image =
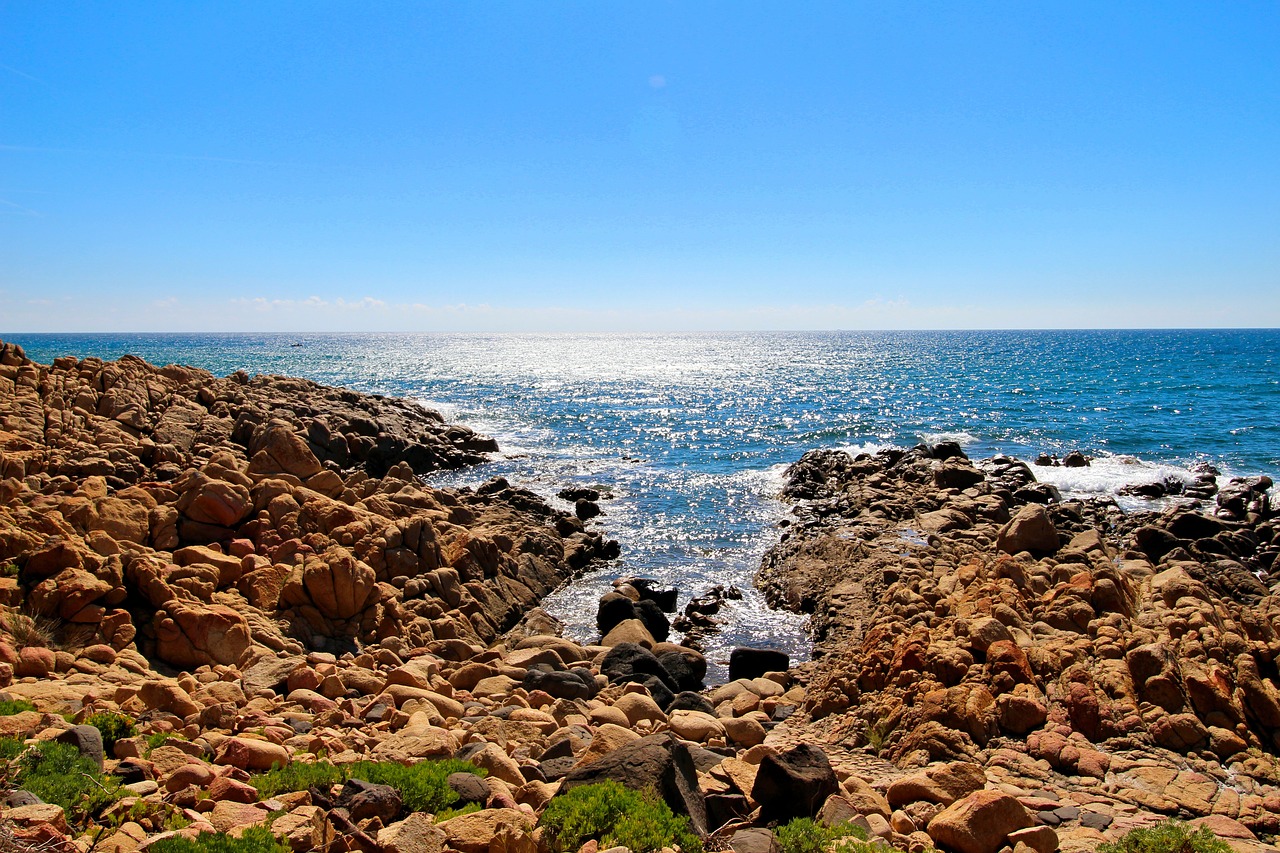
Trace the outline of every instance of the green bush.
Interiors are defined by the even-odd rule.
[[[239,839],[223,833],[201,833],[193,839],[176,836],[154,842],[147,848],[155,853],[290,853],[290,848],[275,838],[269,829],[259,826],[247,828]]]
[[[602,849],[617,846],[626,846],[636,853],[650,853],[666,846],[677,846],[685,853],[702,853],[701,841],[690,828],[687,817],[674,815],[669,806],[651,790],[636,792],[612,780],[600,783],[581,786],[551,800],[540,820],[540,824],[547,828],[552,849],[558,853],[576,850],[589,839],[599,840]]]
[[[0,577],[13,578],[19,577],[20,571],[16,563],[12,562],[7,562],[0,564]]]
[[[25,742],[21,737],[9,737],[0,738],[0,761],[8,762],[20,755],[25,748]]]
[[[52,742],[41,742],[28,748],[17,756],[17,772],[13,780],[14,786],[31,792],[46,802],[61,806],[69,819],[76,822],[95,815],[104,807],[118,798],[119,781],[101,774],[95,761],[81,754],[75,745]]]
[[[409,766],[393,762],[375,762],[365,761],[339,766],[322,761],[309,764],[297,763],[255,775],[251,782],[265,799],[287,791],[301,791],[313,786],[326,787],[355,778],[371,783],[391,786],[399,792],[406,810],[436,813],[444,811],[458,801],[457,795],[447,784],[448,775],[459,772],[468,772],[483,776],[488,774],[469,762],[453,759],[438,761],[424,761]]]
[[[851,824],[843,824],[830,827],[818,823],[808,818],[796,818],[777,829],[775,835],[782,853],[824,853],[834,841],[843,838],[853,838],[859,841],[867,841],[867,835],[861,828]],[[864,849],[863,844],[849,849],[856,851]]]
[[[0,701],[0,716],[12,716],[23,712],[36,710],[35,706],[28,701],[20,699],[15,700],[6,700]]]
[[[87,718],[86,723],[98,729],[102,736],[104,749],[108,757],[113,754],[113,747],[118,740],[133,737],[136,733],[136,728],[130,716],[114,712],[99,712],[91,715]]]
[[[1116,841],[1101,844],[1097,849],[1098,853],[1231,853],[1231,849],[1227,843],[1219,839],[1206,827],[1201,826],[1194,830],[1179,820],[1171,819],[1149,827],[1132,830]]]

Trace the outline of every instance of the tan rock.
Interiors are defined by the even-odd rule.
[[[1058,549],[1059,543],[1057,531],[1045,507],[1036,503],[1030,503],[1023,506],[1017,513],[1000,531],[997,537],[996,545],[999,550],[1013,554],[1023,551],[1055,553]]]
[[[451,757],[458,745],[446,729],[424,724],[409,725],[397,732],[379,741],[373,750],[373,757],[379,760],[390,760],[407,762],[411,759],[433,758],[438,759]]]
[[[613,707],[625,714],[628,723],[633,726],[643,720],[647,720],[655,723],[667,721],[667,716],[648,693],[625,693],[614,702]]]
[[[431,816],[420,812],[413,812],[404,820],[388,825],[379,831],[376,840],[385,853],[440,853],[447,842],[448,837],[445,831],[435,825]]]
[[[495,744],[489,743],[474,753],[470,755],[469,759],[472,763],[488,772],[490,776],[499,779],[515,787],[523,786],[527,781],[520,770],[518,765],[502,748]]]
[[[876,814],[887,819],[891,813],[891,809],[885,797],[864,780],[857,776],[852,775],[843,780],[841,786],[855,809],[861,814],[866,815]]]
[[[639,738],[638,734],[622,726],[606,723],[597,728],[589,745],[579,758],[576,766],[583,766],[603,757],[623,745]]]
[[[269,815],[269,810],[261,804],[250,804],[228,801],[223,801],[216,803],[213,809],[206,817],[218,832],[229,833],[235,829],[241,829],[265,823]]]
[[[294,853],[303,853],[324,849],[326,843],[327,827],[324,811],[318,807],[309,805],[302,805],[277,818],[271,825],[272,833],[287,844]]]
[[[1031,816],[1016,798],[1002,792],[982,790],[972,793],[948,806],[928,823],[927,832],[935,842],[961,853],[996,853],[1006,844],[1009,833],[1033,825]]]
[[[437,825],[438,829],[445,834],[447,846],[461,853],[535,853],[537,846],[531,835],[536,820],[533,816],[517,809],[500,808],[483,810],[452,818]]]
[[[719,721],[729,739],[735,744],[741,747],[748,748],[764,742],[767,733],[760,721],[751,716],[722,718]]]
[[[949,764],[931,766],[923,772],[899,779],[890,785],[886,793],[886,798],[889,806],[896,808],[918,801],[934,802],[946,807],[975,791],[981,790],[987,781],[981,767],[969,762],[953,762]]]
[[[283,767],[288,766],[292,760],[290,752],[283,746],[263,740],[241,737],[231,737],[222,742],[216,754],[215,763],[234,766],[246,770],[255,770],[260,771],[269,770],[276,766]]]
[[[714,737],[725,737],[725,728],[717,718],[704,712],[691,710],[678,710],[669,715],[668,724],[671,730],[684,739],[701,743],[705,743]]]
[[[650,650],[657,642],[639,619],[628,619],[618,623],[601,641],[601,646],[612,647],[622,643],[634,643]]]

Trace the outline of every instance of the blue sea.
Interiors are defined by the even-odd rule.
[[[715,584],[741,587],[746,597],[722,613],[727,623],[707,648],[712,661],[723,661],[734,644],[778,645],[803,659],[807,648],[802,618],[769,611],[750,582],[787,509],[775,499],[786,467],[809,449],[835,446],[861,450],[952,438],[975,458],[1001,452],[1027,459],[1078,449],[1095,458],[1089,469],[1036,468],[1037,473],[1071,495],[1113,494],[1123,484],[1188,475],[1186,466],[1209,461],[1228,475],[1280,474],[1280,330],[1004,331],[669,334],[361,334],[357,335],[157,334],[4,335],[44,364],[63,354],[115,358],[129,352],[154,363],[186,363],[224,374],[238,370],[309,377],[319,382],[415,399],[456,421],[497,437],[503,453],[478,468],[432,475],[439,485],[475,485],[498,474],[551,498],[566,485],[594,485],[612,494],[596,524],[623,545],[619,564],[562,589],[545,604],[579,640],[592,638],[596,599],[619,574],[639,574],[681,587],[683,601]],[[1142,500],[1124,498],[1125,507],[1142,508]]]

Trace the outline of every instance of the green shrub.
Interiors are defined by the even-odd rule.
[[[1219,839],[1206,827],[1201,826],[1194,831],[1184,823],[1175,819],[1170,819],[1150,827],[1131,830],[1117,841],[1100,844],[1097,849],[1098,853],[1230,853],[1231,849],[1227,843]]]
[[[12,562],[6,562],[0,565],[0,577],[13,578],[19,577],[20,571],[16,563]]]
[[[393,762],[375,762],[365,761],[339,766],[322,761],[309,764],[297,763],[255,775],[251,782],[265,799],[287,791],[301,791],[313,786],[326,787],[354,778],[372,783],[391,786],[399,792],[406,810],[436,813],[444,811],[458,801],[457,795],[447,784],[448,775],[459,772],[468,772],[483,776],[488,773],[468,762],[452,759],[437,761],[424,761],[409,766]]]
[[[867,841],[867,835],[861,828],[851,824],[843,824],[830,827],[818,823],[808,818],[796,818],[777,829],[775,834],[782,853],[824,853],[834,841],[843,838],[853,838],[859,841]],[[862,844],[849,849],[856,850],[864,849]]]
[[[126,715],[114,712],[99,712],[91,715],[87,718],[86,723],[98,729],[102,736],[104,748],[107,755],[111,757],[114,745],[118,740],[132,737],[137,733],[132,718]]]
[[[602,849],[617,846],[626,846],[636,853],[650,853],[666,846],[679,846],[683,853],[702,853],[701,841],[690,828],[687,817],[674,815],[669,806],[651,790],[636,792],[613,781],[581,786],[551,800],[539,822],[547,828],[552,849],[558,853],[576,850],[589,839],[599,840]]]
[[[148,849],[157,853],[290,853],[290,848],[276,839],[268,828],[259,826],[246,829],[240,837],[236,838],[224,833],[202,833],[191,839],[176,836],[154,842]]]
[[[11,716],[23,712],[36,710],[35,706],[28,701],[20,699],[15,700],[6,700],[0,701],[0,716]]]
[[[25,749],[25,741],[21,738],[12,736],[0,738],[0,761],[8,762],[17,757]]]
[[[94,760],[80,754],[76,745],[53,742],[41,742],[28,748],[17,757],[17,775],[12,779],[15,786],[29,791],[48,803],[56,804],[62,807],[70,820],[77,822],[95,815],[104,807],[118,798],[119,781],[102,775]]]
[[[346,780],[342,769],[327,762],[304,763],[295,762],[283,768],[277,767],[269,771],[252,775],[251,783],[265,800],[283,792],[304,791],[313,786],[323,789]]]

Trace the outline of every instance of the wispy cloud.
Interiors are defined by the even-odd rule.
[[[0,70],[6,71],[10,73],[28,80],[45,85],[49,85],[46,81],[8,65],[0,64]]]
[[[0,213],[23,216],[40,217],[44,215],[40,212],[16,203],[4,198],[0,198]]]
[[[351,300],[341,297],[337,297],[331,300],[314,295],[302,300],[260,297],[231,299],[232,306],[252,309],[262,312],[281,310],[312,309],[332,310],[345,312],[356,311],[380,310],[388,308],[388,302],[369,296]]]
[[[150,160],[163,160],[193,162],[206,162],[236,165],[275,167],[295,167],[303,164],[279,161],[209,155],[144,152],[110,151],[106,150],[6,144],[0,144],[0,151],[27,153],[52,154],[115,158],[126,158]]]

